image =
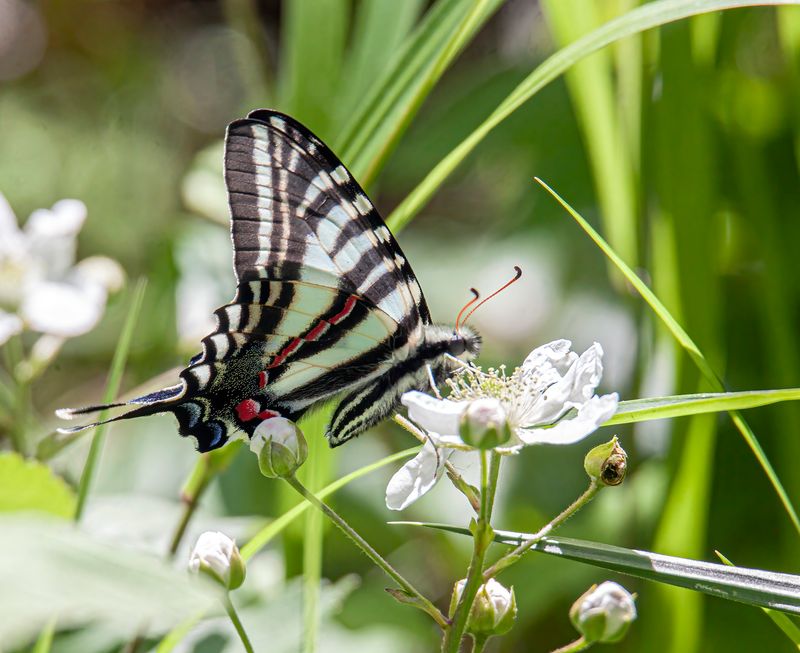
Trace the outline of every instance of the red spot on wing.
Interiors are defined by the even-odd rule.
[[[258,375],[258,382],[259,388],[263,388],[267,385],[268,379],[268,373],[265,371],[261,371]]]
[[[236,405],[235,409],[240,420],[246,422],[251,420],[258,416],[260,406],[254,399],[247,399]]]
[[[274,358],[268,367],[268,369],[274,368],[281,364],[285,358],[295,351],[300,345],[302,341],[301,339],[296,337]]]
[[[247,422],[256,419],[263,420],[280,416],[278,412],[266,409],[262,411],[258,402],[253,399],[246,399],[236,405],[235,409],[241,422]]]

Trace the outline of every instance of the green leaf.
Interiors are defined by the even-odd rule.
[[[0,639],[5,645],[34,638],[54,615],[58,615],[58,628],[73,628],[95,620],[110,625],[129,636],[146,624],[155,632],[168,629],[189,615],[210,608],[219,598],[219,587],[205,579],[192,577],[185,571],[139,553],[99,543],[77,529],[70,523],[28,518],[4,516],[0,518],[0,586],[4,589],[0,594]]]
[[[757,569],[742,568],[636,550],[577,539],[545,537],[532,546],[530,550],[584,563],[644,579],[681,587],[713,596],[754,606],[800,615],[800,576]],[[532,538],[531,534],[508,531],[495,531],[495,542],[516,546]],[[454,533],[472,537],[468,529],[444,524],[421,522],[390,522],[394,524],[420,526]]]
[[[649,398],[621,401],[616,414],[603,425],[605,426],[685,416],[702,413],[719,412],[752,408],[780,402],[800,400],[800,388],[719,393],[702,393]]]
[[[75,493],[62,478],[58,477],[45,465],[37,461],[27,460],[16,453],[6,452],[0,454],[0,513],[27,511],[34,511],[48,513],[59,517],[70,518],[74,513],[76,502]]]
[[[703,0],[655,0],[614,19],[553,54],[529,74],[475,130],[440,162],[388,217],[387,222],[392,231],[400,230],[417,214],[446,179],[490,132],[547,85],[580,60],[602,48],[623,38],[656,27],[703,13],[741,7],[761,5],[789,5],[800,4],[799,0]]]
[[[715,391],[724,391],[723,383],[689,335],[639,276],[630,268],[593,227],[547,184],[537,178],[536,180],[559,202],[598,246],[601,250],[618,269],[641,296],[688,354],[699,370]],[[800,532],[800,519],[786,491],[752,430],[737,411],[729,411],[731,418],[755,456],[768,478],[797,531]]]

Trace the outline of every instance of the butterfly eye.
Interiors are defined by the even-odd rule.
[[[459,356],[466,351],[466,343],[463,337],[458,333],[454,332],[449,344],[449,353],[454,356]]]

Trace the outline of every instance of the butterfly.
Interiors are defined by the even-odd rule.
[[[396,240],[358,183],[326,145],[299,122],[284,114],[262,108],[227,126],[224,161],[237,287],[233,301],[215,311],[216,329],[202,340],[202,350],[179,375],[179,383],[127,402],[56,411],[66,419],[124,405],[138,406],[110,420],[60,431],[74,432],[107,422],[169,412],[177,417],[180,435],[196,437],[199,452],[220,448],[239,430],[250,436],[261,421],[278,415],[296,421],[309,410],[337,397],[340,399],[325,433],[331,446],[341,445],[384,419],[396,408],[403,393],[438,382],[453,368],[452,356],[466,362],[478,355],[482,339],[472,328],[434,325],[419,283]]]

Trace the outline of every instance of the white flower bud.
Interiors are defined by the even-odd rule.
[[[204,572],[219,582],[229,590],[237,589],[243,583],[245,576],[245,565],[233,540],[220,532],[207,531],[201,534],[190,556],[189,563],[189,570],[195,573]]]
[[[463,442],[470,446],[481,449],[490,449],[503,444],[511,438],[511,431],[507,421],[506,411],[499,400],[495,398],[482,398],[470,402],[461,417],[459,434]]]
[[[632,621],[636,619],[637,614],[633,596],[624,588],[615,582],[607,581],[591,588],[574,603],[570,611],[570,617],[574,626],[585,638],[588,643],[600,642],[611,643],[620,641],[626,633]]]
[[[258,457],[260,469],[263,475],[272,478],[286,478],[291,476],[306,460],[308,453],[307,443],[302,433],[293,422],[282,417],[274,417],[262,421],[255,430],[250,442],[250,448]]]
[[[466,630],[470,633],[489,636],[506,634],[511,628],[516,618],[517,608],[513,587],[509,590],[492,578],[486,583],[480,586],[476,594],[468,620]],[[466,580],[462,579],[456,583],[451,600],[450,617],[454,614],[456,606],[461,597]]]

